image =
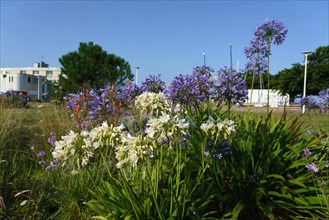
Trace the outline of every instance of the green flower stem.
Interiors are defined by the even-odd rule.
[[[120,173],[122,177],[122,179],[124,182],[124,184],[123,185],[127,193],[127,198],[132,206],[133,209],[136,217],[138,219],[140,219],[139,216],[140,213],[137,208],[136,205],[131,196],[132,196],[132,190],[129,183],[128,179],[125,172],[123,171],[125,170],[120,169]]]
[[[248,111],[250,111],[250,107],[252,103],[253,92],[255,77],[255,73],[256,65],[259,55],[259,53],[257,53],[257,58],[255,58],[255,60],[253,70],[252,80],[251,91],[250,102],[248,107]]]
[[[159,217],[161,220],[164,219],[163,215],[161,213],[158,203],[157,199],[157,195],[155,194],[154,189],[151,178],[150,173],[148,168],[150,167],[148,166],[147,166],[146,170],[148,178],[148,179],[150,186],[151,192],[155,206],[156,206],[156,209],[158,213]],[[157,183],[156,183],[157,185],[159,184]]]
[[[267,69],[268,79],[268,89],[267,104],[267,115],[269,112],[269,108],[270,92],[270,69],[269,71],[270,67],[270,50],[271,38],[272,37],[268,36],[268,61],[267,59],[268,63]]]

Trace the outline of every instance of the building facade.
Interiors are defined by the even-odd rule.
[[[252,92],[249,88],[248,93],[248,100],[246,100],[245,105],[250,105],[250,104],[256,107],[263,107],[267,105],[268,94],[268,90],[266,89],[253,89],[253,91]],[[270,90],[269,102],[269,106],[272,107],[276,107],[285,105],[289,105],[290,101],[290,97],[289,94],[283,95],[280,94],[279,91],[275,90]]]
[[[60,68],[54,67],[49,67],[49,65],[43,62],[37,62],[31,67],[24,67],[4,68],[0,68],[0,92],[13,91],[21,91],[25,93],[32,99],[39,100],[43,100],[47,99],[49,91],[50,91],[55,81],[57,81],[61,72]]]

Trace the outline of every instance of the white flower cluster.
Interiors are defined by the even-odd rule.
[[[60,141],[55,141],[54,146],[55,144],[55,149],[53,150],[52,155],[54,159],[58,159],[65,162],[66,161],[71,157],[75,155],[75,145],[79,138],[79,135],[73,131],[71,130],[66,136],[62,136]]]
[[[145,92],[140,95],[136,97],[135,101],[135,105],[137,109],[141,110],[143,112],[147,111],[147,114],[151,115],[154,113],[155,115],[159,115],[161,111],[169,111],[169,105],[164,93],[160,92],[161,93]]]
[[[208,120],[200,126],[202,130],[206,133],[210,133],[213,137],[217,137],[220,133],[223,134],[225,139],[227,139],[232,135],[235,133],[235,125],[234,121],[226,119],[225,118],[222,122],[219,117],[215,120],[212,116],[209,116]]]
[[[132,166],[138,165],[137,164],[138,160],[144,156],[149,154],[149,148],[147,144],[143,144],[142,137],[137,137],[131,136],[128,132],[124,132],[122,137],[121,140],[121,144],[116,146],[116,156],[115,156],[118,162],[115,166],[119,169],[121,168],[125,165],[128,164]]]
[[[88,164],[89,160],[89,158],[93,156],[95,150],[100,147],[109,147],[109,146],[113,147],[121,143],[121,137],[123,133],[124,126],[121,124],[120,126],[116,127],[115,127],[111,124],[110,128],[107,123],[108,122],[103,122],[102,125],[94,128],[89,132],[86,131],[82,132],[83,140],[82,150],[83,150],[82,156],[82,160],[81,165],[84,166]]]
[[[157,143],[161,143],[164,140],[168,138],[174,138],[178,136],[184,135],[188,134],[186,132],[190,125],[190,122],[189,122],[179,114],[173,116],[165,113],[162,113],[160,117],[156,118],[151,118],[147,123],[147,128],[145,129],[146,137],[147,138],[154,141],[157,141]]]
[[[93,156],[96,149],[100,147],[106,147],[111,146],[113,147],[121,143],[122,130],[124,129],[124,126],[115,127],[112,125],[109,127],[106,121],[102,125],[94,128],[90,131],[83,131],[79,134],[72,131],[70,131],[68,135],[62,137],[60,141],[55,141],[55,148],[52,153],[53,159],[59,159],[63,167],[69,159],[73,159],[78,169],[85,166],[89,163],[89,159]]]
[[[164,140],[180,138],[187,133],[190,123],[179,114],[173,115],[163,113],[158,117],[154,117],[150,118],[146,125],[145,133],[135,137],[128,132],[123,130],[126,128],[122,125],[115,127],[112,125],[109,126],[106,121],[100,126],[94,128],[90,131],[82,131],[81,134],[70,131],[68,135],[62,136],[62,140],[55,142],[55,150],[52,152],[54,159],[59,159],[62,166],[69,160],[74,162],[74,169],[81,169],[81,167],[88,165],[90,158],[94,157],[97,149],[108,147],[115,151],[116,167],[120,169],[126,165],[133,166],[137,165],[138,161],[143,158],[152,158],[157,145],[161,144]]]

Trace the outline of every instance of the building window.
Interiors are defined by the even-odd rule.
[[[32,78],[28,77],[28,83],[31,83],[31,79]]]
[[[33,75],[38,75],[39,73],[39,71],[34,70],[33,73]]]
[[[26,74],[26,71],[25,70],[21,70],[20,73],[22,74]]]
[[[46,75],[49,76],[53,75],[52,74],[52,71],[46,71]]]

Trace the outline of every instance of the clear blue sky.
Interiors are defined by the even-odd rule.
[[[87,42],[91,41],[100,46],[109,53],[113,53],[123,58],[131,64],[133,74],[135,66],[140,66],[139,75],[139,83],[149,75],[161,74],[164,81],[169,82],[176,76],[180,74],[191,74],[193,66],[203,65],[203,53],[206,52],[206,64],[217,70],[221,67],[230,65],[230,51],[229,44],[232,44],[234,67],[239,59],[240,68],[244,68],[246,60],[242,50],[249,44],[256,26],[263,22],[266,18],[280,20],[286,25],[289,31],[285,42],[279,46],[273,45],[270,68],[273,75],[280,70],[291,67],[292,63],[303,63],[302,51],[308,50],[313,51],[320,46],[325,46],[329,44],[328,23],[328,0],[316,1],[299,1],[295,0],[289,1],[188,1],[59,1],[7,1],[1,0],[1,17],[1,43],[0,47],[1,67],[15,67],[32,66],[34,62],[42,60],[54,67],[60,67],[59,58],[69,52],[77,50],[80,42]]]

